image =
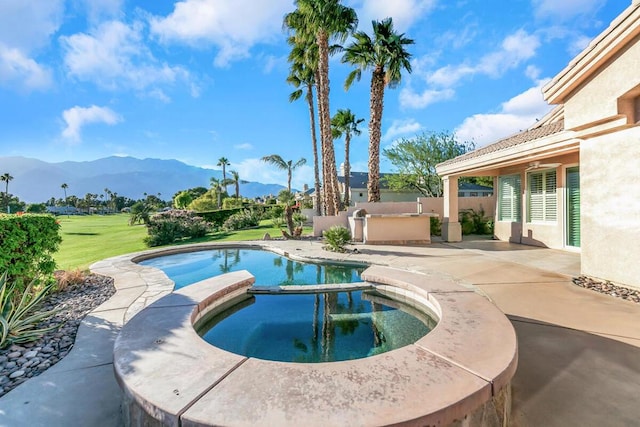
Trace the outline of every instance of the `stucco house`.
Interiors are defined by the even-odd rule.
[[[493,195],[493,188],[481,185],[464,182],[460,182],[458,190],[458,197],[488,197]]]
[[[381,202],[397,202],[416,201],[418,197],[424,196],[420,192],[409,190],[393,190],[388,187],[387,182],[384,178],[390,174],[385,173],[380,173],[380,194]],[[352,172],[350,174],[349,190],[350,188],[350,203],[352,207],[357,202],[366,202],[368,199],[368,191],[367,187],[368,179],[368,172]],[[344,199],[345,189],[344,169],[338,175],[338,179],[341,198]]]
[[[544,118],[527,130],[438,165],[436,169],[445,182],[443,238],[448,241],[461,240],[458,218],[458,178],[464,176],[493,176],[497,193],[496,202],[495,235],[498,239],[530,245],[537,245],[580,252],[582,274],[640,288],[640,166],[640,0],[634,0],[630,6],[543,88],[544,99],[556,107]]]

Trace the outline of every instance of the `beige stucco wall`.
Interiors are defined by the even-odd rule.
[[[420,193],[408,191],[404,192],[381,189],[380,196],[381,202],[398,202],[415,201],[420,195]],[[367,202],[368,197],[367,188],[351,188],[350,198],[351,204]]]
[[[424,243],[430,242],[430,216],[415,214],[413,215],[367,215],[365,219],[363,233],[365,243],[372,244],[380,243],[389,244]]]
[[[636,128],[587,140],[581,144],[581,203],[582,273],[591,276],[640,288],[640,128]]]
[[[566,101],[564,106],[565,118],[565,128],[570,129],[592,122],[611,117],[619,113],[617,99],[638,85],[638,71],[640,67],[640,42],[637,37],[627,50],[617,57],[613,58],[602,71],[598,73]]]
[[[560,249],[565,248],[565,188],[566,168],[579,165],[579,153],[573,153],[568,155],[551,157],[539,161],[543,164],[549,164],[560,163],[556,168],[557,204],[557,218],[556,222],[532,223],[527,221],[527,171],[528,163],[500,170],[500,175],[509,175],[520,174],[522,187],[521,203],[522,223],[516,223],[498,220],[497,205],[495,209],[495,225],[494,234],[498,239],[511,242]]]

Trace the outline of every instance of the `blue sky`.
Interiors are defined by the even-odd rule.
[[[286,176],[258,160],[264,155],[279,154],[286,159],[306,158],[310,162],[293,176],[295,187],[313,183],[308,111],[304,101],[289,103],[288,96],[293,89],[284,82],[288,73],[286,36],[282,30],[282,15],[293,10],[292,0],[185,0],[178,2],[150,0],[0,0],[0,156],[20,155],[54,162],[67,160],[84,161],[114,155],[175,159],[194,165],[214,168],[218,157],[227,157],[243,179],[268,183],[285,183]],[[528,127],[550,110],[542,99],[540,87],[555,75],[626,7],[631,0],[482,0],[346,0],[358,12],[361,30],[370,31],[372,20],[392,16],[398,29],[417,42],[409,49],[413,55],[413,73],[404,77],[400,87],[386,91],[382,147],[425,130],[455,132],[461,140],[474,140],[478,147]],[[351,157],[353,170],[366,172],[369,105],[369,74],[345,93],[342,83],[350,70],[336,55],[331,62],[331,109],[349,108],[366,121],[361,136],[352,141]],[[344,143],[335,141],[337,163],[344,158]],[[382,171],[391,171],[390,165],[383,159]]]

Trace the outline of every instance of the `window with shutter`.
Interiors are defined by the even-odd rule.
[[[567,188],[566,195],[567,213],[566,224],[567,246],[580,247],[580,186],[579,167],[567,168],[566,175]]]
[[[508,176],[500,176],[498,179],[498,221],[504,221],[521,222],[521,180],[520,175],[510,175]]]
[[[557,195],[556,170],[550,170],[548,171],[531,172],[527,174],[528,190],[528,218],[528,222],[555,222],[557,219]]]

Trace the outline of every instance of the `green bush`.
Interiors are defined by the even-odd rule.
[[[258,226],[260,222],[260,215],[249,210],[244,210],[232,215],[224,223],[222,228],[226,231],[231,231],[243,229]]]
[[[46,332],[54,328],[46,328],[36,329],[37,324],[51,315],[56,311],[35,312],[47,294],[56,283],[50,282],[34,292],[36,280],[32,280],[25,289],[21,290],[22,284],[18,281],[10,281],[6,270],[0,277],[0,348],[4,348],[12,344],[19,344],[37,340]]]
[[[459,212],[462,231],[462,235],[477,234],[484,235],[489,234],[493,234],[493,220],[485,216],[484,210],[482,208],[477,212],[472,209],[467,209]]]
[[[323,233],[326,246],[325,248],[331,251],[338,252],[345,252],[345,246],[351,239],[350,231],[345,227],[340,225],[336,225],[331,227]]]
[[[442,225],[441,221],[439,217],[432,217],[434,216],[430,217],[430,233],[431,235],[440,236],[441,234],[441,229]]]
[[[233,215],[237,213],[242,212],[243,208],[233,208],[235,209],[217,210],[207,211],[203,212],[199,212],[198,215],[204,219],[209,223],[217,227],[221,227],[228,218]]]
[[[26,283],[38,276],[48,277],[55,271],[55,264],[53,255],[57,250],[61,240],[59,233],[59,224],[52,215],[39,215],[35,214],[15,215],[0,214],[0,271],[6,271],[9,280]]]
[[[204,237],[209,230],[209,226],[204,219],[196,215],[194,211],[176,210],[159,213],[151,216],[147,225],[148,236],[144,240],[147,245],[152,247],[171,243],[186,238]]]
[[[226,209],[241,208],[244,206],[243,199],[241,198],[229,197],[222,200],[222,209]]]

